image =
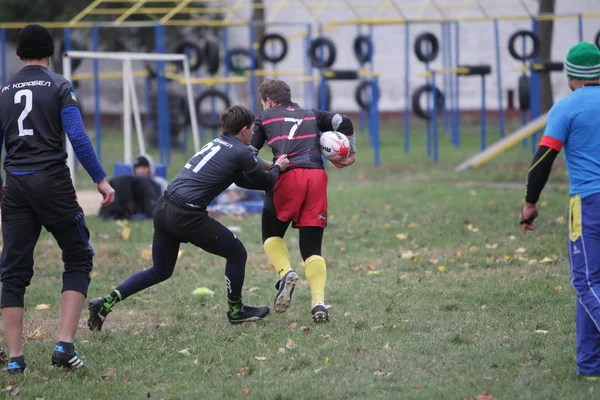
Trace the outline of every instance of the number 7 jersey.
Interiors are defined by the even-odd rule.
[[[63,77],[50,71],[46,68],[37,65],[26,66],[10,79],[8,83],[0,88],[0,124],[7,153],[5,164],[6,172],[29,172],[47,169],[60,164],[64,165],[67,158],[65,147],[65,133],[62,125],[61,114],[62,110],[69,106],[77,105],[77,100],[70,82]]]

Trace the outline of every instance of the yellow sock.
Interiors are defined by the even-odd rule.
[[[270,261],[274,266],[278,273],[280,280],[289,269],[291,269],[290,258],[289,252],[283,239],[279,237],[272,237],[267,239],[264,243],[264,249]]]
[[[314,307],[317,301],[324,303],[324,297],[326,278],[326,263],[323,257],[315,255],[305,260],[305,275],[311,289],[312,307]]]

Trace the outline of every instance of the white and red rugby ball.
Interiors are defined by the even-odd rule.
[[[330,131],[326,132],[323,132],[320,137],[320,147],[322,156],[331,161],[337,161],[347,157],[350,153],[350,142],[346,135],[335,131]]]

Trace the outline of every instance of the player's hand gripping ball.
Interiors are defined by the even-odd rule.
[[[330,131],[326,132],[323,132],[320,138],[320,147],[322,156],[331,161],[337,161],[347,157],[350,153],[350,143],[347,136],[335,131]]]

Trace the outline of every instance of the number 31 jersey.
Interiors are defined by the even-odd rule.
[[[237,137],[225,134],[207,143],[198,153],[193,156],[170,184],[166,191],[169,195],[174,195],[197,207],[207,207],[211,202],[215,198],[233,183],[241,178],[242,174],[250,175],[260,168],[257,158],[248,146],[241,142]]]
[[[62,110],[69,106],[77,106],[77,100],[70,82],[60,75],[56,74],[41,66],[25,66],[22,70],[12,77],[6,85],[0,88],[0,122],[2,129],[7,156],[4,164],[7,172],[29,172],[47,169],[56,165],[65,164],[67,157],[65,146],[65,133],[62,125],[61,114]]]

